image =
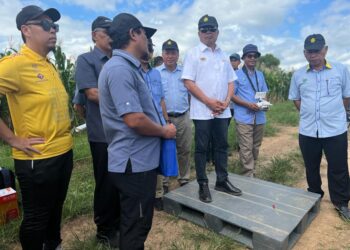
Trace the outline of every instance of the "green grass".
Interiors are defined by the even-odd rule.
[[[198,227],[186,226],[183,227],[182,237],[185,239],[182,241],[177,240],[170,243],[169,250],[179,250],[196,249],[200,250],[202,249],[231,250],[242,249],[246,249],[244,246],[238,243],[227,237],[218,234],[212,231],[208,230]]]
[[[267,122],[272,124],[275,125],[296,126],[298,126],[299,118],[299,114],[294,105],[292,101],[287,101],[283,102],[275,103],[271,106],[270,110],[266,112],[267,118]]]
[[[303,174],[303,162],[302,157],[300,151],[296,151],[298,152],[293,152],[285,156],[279,156],[272,158],[270,162],[265,166],[259,166],[258,169],[257,177],[261,179],[285,185],[291,186],[297,182]]]

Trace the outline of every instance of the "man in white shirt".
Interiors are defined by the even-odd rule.
[[[230,111],[228,106],[233,93],[233,81],[237,79],[228,59],[228,58],[216,44],[217,38],[219,33],[217,20],[211,16],[205,15],[200,18],[198,25],[200,44],[189,51],[185,57],[182,78],[186,87],[191,94],[190,118],[193,119],[195,127],[195,162],[197,182],[199,183],[199,199],[203,202],[208,203],[212,201],[211,195],[208,186],[208,180],[205,169],[206,165],[206,155],[208,142],[211,134],[213,135],[214,153],[214,160],[217,177],[215,189],[224,192],[234,195],[242,195],[241,190],[233,186],[228,179],[227,166],[227,151],[228,145],[227,141],[228,121],[231,117]]]

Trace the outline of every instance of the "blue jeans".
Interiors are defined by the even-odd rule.
[[[227,170],[227,151],[228,145],[227,141],[228,127],[228,118],[218,119],[220,118],[215,118],[210,120],[193,120],[195,127],[195,163],[197,182],[200,184],[207,183],[208,179],[206,173],[206,158],[209,140],[212,134],[213,145],[214,147],[214,159],[215,169],[217,177],[217,182],[222,182],[226,180],[228,175]]]

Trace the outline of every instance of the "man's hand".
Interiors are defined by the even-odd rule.
[[[214,113],[219,113],[219,114],[223,112],[226,108],[225,102],[220,101],[216,99],[209,99],[206,104],[213,112]]]
[[[167,124],[163,126],[163,133],[162,137],[165,138],[169,139],[171,138],[175,138],[176,134],[176,126],[175,128],[174,124]]]
[[[44,138],[23,138],[16,136],[15,136],[8,141],[10,142],[8,142],[10,146],[22,151],[28,155],[29,156],[33,156],[33,152],[36,153],[41,154],[41,152],[36,149],[32,147],[32,145],[41,144],[45,143],[45,142]]]
[[[259,106],[255,103],[247,103],[246,107],[247,105],[247,109],[248,108],[254,111],[259,111],[260,110]]]

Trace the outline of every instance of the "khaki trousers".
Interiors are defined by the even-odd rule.
[[[259,148],[261,145],[263,139],[264,129],[264,124],[243,124],[236,121],[236,134],[238,139],[239,145],[240,150],[239,151],[240,160],[243,166],[243,172],[242,174],[246,176],[253,177],[255,173],[255,165],[258,158],[259,152]]]

